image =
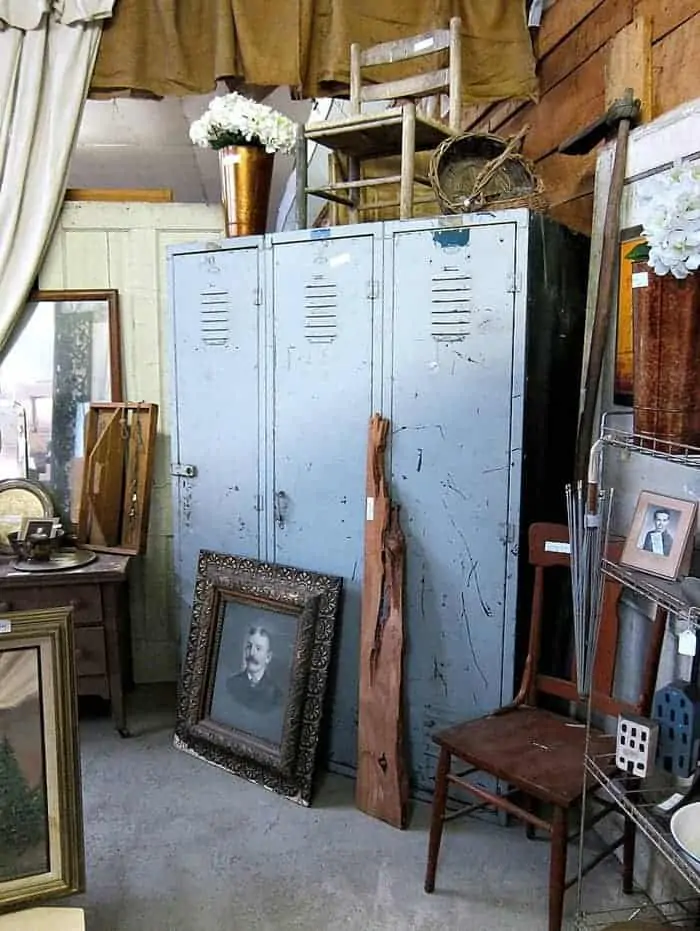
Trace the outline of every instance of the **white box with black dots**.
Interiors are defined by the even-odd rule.
[[[616,764],[619,769],[631,775],[645,777],[652,772],[656,755],[658,736],[658,723],[642,717],[631,715],[620,715],[618,719],[616,749]]]

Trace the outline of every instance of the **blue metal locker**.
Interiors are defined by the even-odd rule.
[[[510,492],[520,475],[520,448],[511,449],[512,437],[518,434],[522,419],[522,388],[524,306],[515,290],[518,230],[517,222],[480,221],[461,227],[442,227],[434,222],[391,225],[386,231],[385,340],[389,347],[385,407],[392,424],[392,490],[401,508],[407,555],[405,610],[408,737],[414,783],[427,788],[435,772],[435,749],[430,736],[437,728],[490,711],[499,704],[512,683],[515,588],[518,562],[508,547],[509,527],[518,521],[518,497]]]
[[[254,240],[242,240],[240,246],[217,249],[205,244],[188,247],[172,247],[169,254],[172,319],[174,402],[172,460],[175,488],[175,576],[182,651],[187,641],[197,558],[200,547],[260,558],[263,527],[263,482],[260,451],[262,442],[261,393],[259,384],[262,332],[261,243]]]
[[[375,264],[378,252],[371,227],[317,231],[314,235],[274,237],[270,249],[272,292],[270,299],[273,391],[269,392],[268,422],[271,426],[271,507],[268,535],[273,542],[270,556],[277,562],[342,576],[344,580],[343,602],[336,644],[336,658],[330,681],[330,731],[327,737],[327,761],[337,769],[355,768],[359,639],[363,545],[365,470],[368,422],[379,397],[380,382],[375,366],[375,303],[379,304]]]

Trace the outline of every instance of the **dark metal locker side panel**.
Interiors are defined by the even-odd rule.
[[[354,230],[351,236],[342,230],[320,231],[288,241],[272,241],[274,380],[272,482],[269,531],[274,539],[273,558],[277,563],[343,576],[344,592],[335,645],[335,659],[330,678],[321,760],[332,769],[346,772],[356,766],[359,643],[365,502],[365,471],[368,425],[373,406],[375,271],[374,235]]]
[[[260,247],[249,243],[239,248],[170,253],[174,396],[175,406],[172,470],[176,487],[174,520],[176,592],[180,629],[180,655],[184,656],[188,636],[197,558],[201,547],[258,559],[260,552],[262,492],[260,478],[259,329],[261,325]]]
[[[522,313],[516,314],[517,268],[516,259],[517,223],[503,222],[444,228],[434,223],[423,229],[390,227],[385,332],[392,345],[388,369],[392,428],[392,492],[402,507],[402,523],[407,541],[405,616],[406,630],[405,693],[411,780],[417,789],[432,790],[437,755],[430,735],[440,727],[490,711],[502,702],[504,681],[512,671],[512,635],[516,565],[509,544],[513,505],[513,487],[520,479],[519,449],[512,450],[514,417],[521,424],[521,373],[514,371],[514,354],[522,368]]]

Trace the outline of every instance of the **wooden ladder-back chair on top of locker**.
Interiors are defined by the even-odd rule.
[[[453,726],[433,736],[440,749],[436,778],[425,885],[426,892],[433,892],[444,822],[478,808],[494,807],[526,823],[530,837],[538,827],[550,835],[549,931],[561,931],[564,893],[576,880],[566,881],[566,862],[570,811],[580,803],[583,794],[585,729],[578,721],[538,706],[538,698],[547,696],[582,705],[574,677],[562,679],[540,674],[539,665],[545,590],[545,569],[570,566],[569,555],[545,544],[569,542],[567,526],[536,522],[529,529],[529,561],[535,570],[528,652],[520,691],[512,704],[484,717]],[[650,626],[637,701],[631,703],[613,697],[619,627],[618,606],[622,586],[607,579],[605,583],[599,635],[593,673],[592,710],[601,715],[628,713],[647,716],[651,709],[667,615],[660,608]],[[585,873],[623,844],[623,890],[632,892],[634,857],[634,823],[626,818],[623,835],[593,858]],[[602,759],[602,767],[614,771],[615,738],[593,728],[588,752]],[[468,782],[466,776],[479,772],[486,773],[504,783],[517,802],[506,795],[498,795]],[[477,799],[478,803],[446,814],[447,793],[451,783]],[[552,814],[548,821],[534,812],[538,802],[548,806]],[[590,827],[615,808],[608,803],[586,826]],[[622,544],[609,543],[608,555],[618,558]],[[468,768],[458,774],[451,771],[453,757]]]
[[[350,208],[350,222],[358,222],[358,212],[367,207],[360,203],[360,189],[379,185],[400,184],[400,200],[380,206],[399,206],[401,220],[413,216],[413,188],[415,182],[431,187],[429,179],[415,174],[415,152],[434,150],[446,138],[458,134],[461,120],[461,19],[453,16],[447,29],[439,29],[414,37],[387,42],[365,49],[354,43],[351,47],[350,76],[350,117],[337,120],[309,123],[299,129],[299,144],[297,150],[297,217],[299,229],[307,227],[307,196],[314,195]],[[348,179],[340,181],[334,180],[319,188],[307,188],[308,146],[310,140],[348,157]],[[362,71],[444,51],[448,52],[448,67],[384,83],[362,83]],[[361,179],[361,164],[365,159],[401,155],[400,175]],[[377,113],[362,113],[362,104],[372,101],[400,101],[399,105]],[[449,93],[448,121],[444,124],[436,116],[440,91]],[[425,115],[416,111],[416,99],[429,98]]]

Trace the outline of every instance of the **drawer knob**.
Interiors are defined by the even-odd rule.
[[[69,601],[69,606],[74,609],[76,610],[81,607],[82,603],[83,602],[79,599],[73,599]]]
[[[75,648],[74,653],[74,657],[76,661],[80,661],[83,657],[83,653],[81,649],[79,648]]]
[[[9,612],[11,609],[11,603],[6,601],[2,601],[1,603],[0,601],[0,612],[3,613]]]

